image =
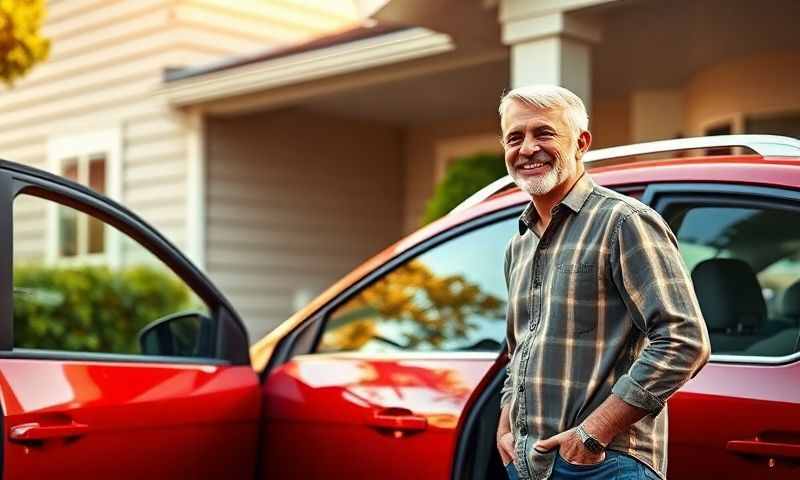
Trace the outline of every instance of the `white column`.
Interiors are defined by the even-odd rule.
[[[187,113],[186,122],[188,160],[187,169],[186,227],[185,251],[187,255],[199,268],[204,270],[206,266],[206,233],[207,227],[206,204],[205,199],[207,178],[206,173],[206,134],[203,110],[193,109]]]
[[[536,83],[548,83],[564,86],[579,95],[589,109],[591,105],[591,45],[600,41],[602,32],[596,25],[574,19],[562,12],[545,11],[528,8],[533,3],[526,0],[501,0],[500,15],[503,42],[511,48],[511,88]]]

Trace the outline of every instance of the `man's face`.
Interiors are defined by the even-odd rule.
[[[564,109],[541,109],[514,101],[507,108],[501,125],[505,152],[505,163],[509,174],[518,186],[532,196],[546,195],[559,185],[580,175],[582,168],[578,168],[579,159],[582,154],[578,147],[578,134],[570,127]]]

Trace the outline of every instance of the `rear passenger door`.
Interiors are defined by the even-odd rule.
[[[448,478],[457,424],[466,400],[498,356],[505,338],[505,285],[503,267],[505,246],[517,229],[517,210],[494,215],[456,228],[411,249],[353,287],[296,332],[289,360],[271,371],[263,386],[267,427],[262,448],[263,478],[324,478],[373,479]]]
[[[710,363],[669,401],[670,414],[669,475],[675,478],[738,478],[742,479],[793,478],[800,476],[800,272],[800,193],[790,190],[709,184],[651,186],[642,198],[662,214],[676,234],[684,259],[691,274],[710,335],[712,354]]]

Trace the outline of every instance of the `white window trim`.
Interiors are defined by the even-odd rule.
[[[73,157],[83,157],[103,152],[106,162],[106,191],[105,195],[118,202],[122,200],[122,128],[116,127],[87,133],[67,134],[50,137],[47,146],[48,170],[55,175],[61,175],[62,161]],[[80,255],[74,258],[63,258],[58,255],[59,247],[58,229],[59,229],[57,204],[51,201],[47,210],[46,251],[45,257],[48,264],[60,263],[65,264],[75,263],[88,264],[103,263],[115,267],[121,266],[121,237],[117,230],[109,227],[105,228],[106,248],[104,254]]]

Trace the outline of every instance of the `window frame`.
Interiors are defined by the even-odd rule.
[[[662,215],[668,209],[676,205],[690,204],[695,207],[772,208],[800,213],[800,192],[786,188],[717,183],[692,183],[677,182],[652,184],[646,188],[641,200]],[[709,361],[714,363],[729,364],[771,365],[776,366],[790,364],[800,359],[800,351],[785,356],[769,357],[749,355],[736,355],[716,354],[712,352]]]
[[[81,172],[86,173],[88,188],[88,169],[92,158],[98,154],[103,155],[105,162],[105,191],[100,194],[120,202],[122,194],[122,129],[117,127],[84,133],[58,135],[49,138],[47,145],[48,171],[56,175],[63,176],[62,168],[66,161],[75,159],[77,163],[78,178],[76,183],[81,183]],[[45,257],[48,264],[62,264],[66,265],[107,263],[113,266],[119,266],[121,259],[121,239],[115,230],[104,228],[104,252],[91,254],[80,250],[81,242],[78,242],[78,253],[74,256],[60,256],[60,225],[57,205],[47,207],[46,248],[47,248]],[[88,234],[88,222],[81,222],[79,217],[78,226],[78,235],[80,240],[82,229],[86,229]]]
[[[89,188],[53,174],[10,162],[0,161],[0,261],[0,358],[37,358],[41,359],[151,363],[250,365],[249,344],[246,330],[241,319],[228,301],[206,276],[178,249],[169,240],[131,211]],[[69,207],[96,218],[134,241],[161,261],[195,293],[209,307],[209,314],[217,323],[215,354],[213,358],[163,357],[129,354],[79,352],[23,349],[14,349],[13,319],[13,203],[18,194],[27,194]]]
[[[518,218],[526,205],[522,203],[474,218],[453,226],[400,253],[346,288],[316,312],[312,314],[289,334],[280,341],[263,372],[267,372],[299,355],[313,355],[317,356],[332,355],[359,355],[374,358],[394,358],[405,356],[432,358],[495,358],[502,350],[495,352],[448,351],[430,352],[421,351],[380,353],[344,352],[320,352],[316,351],[324,333],[324,326],[330,318],[331,313],[358,295],[364,290],[409,261],[451,240],[481,228],[513,218]]]

